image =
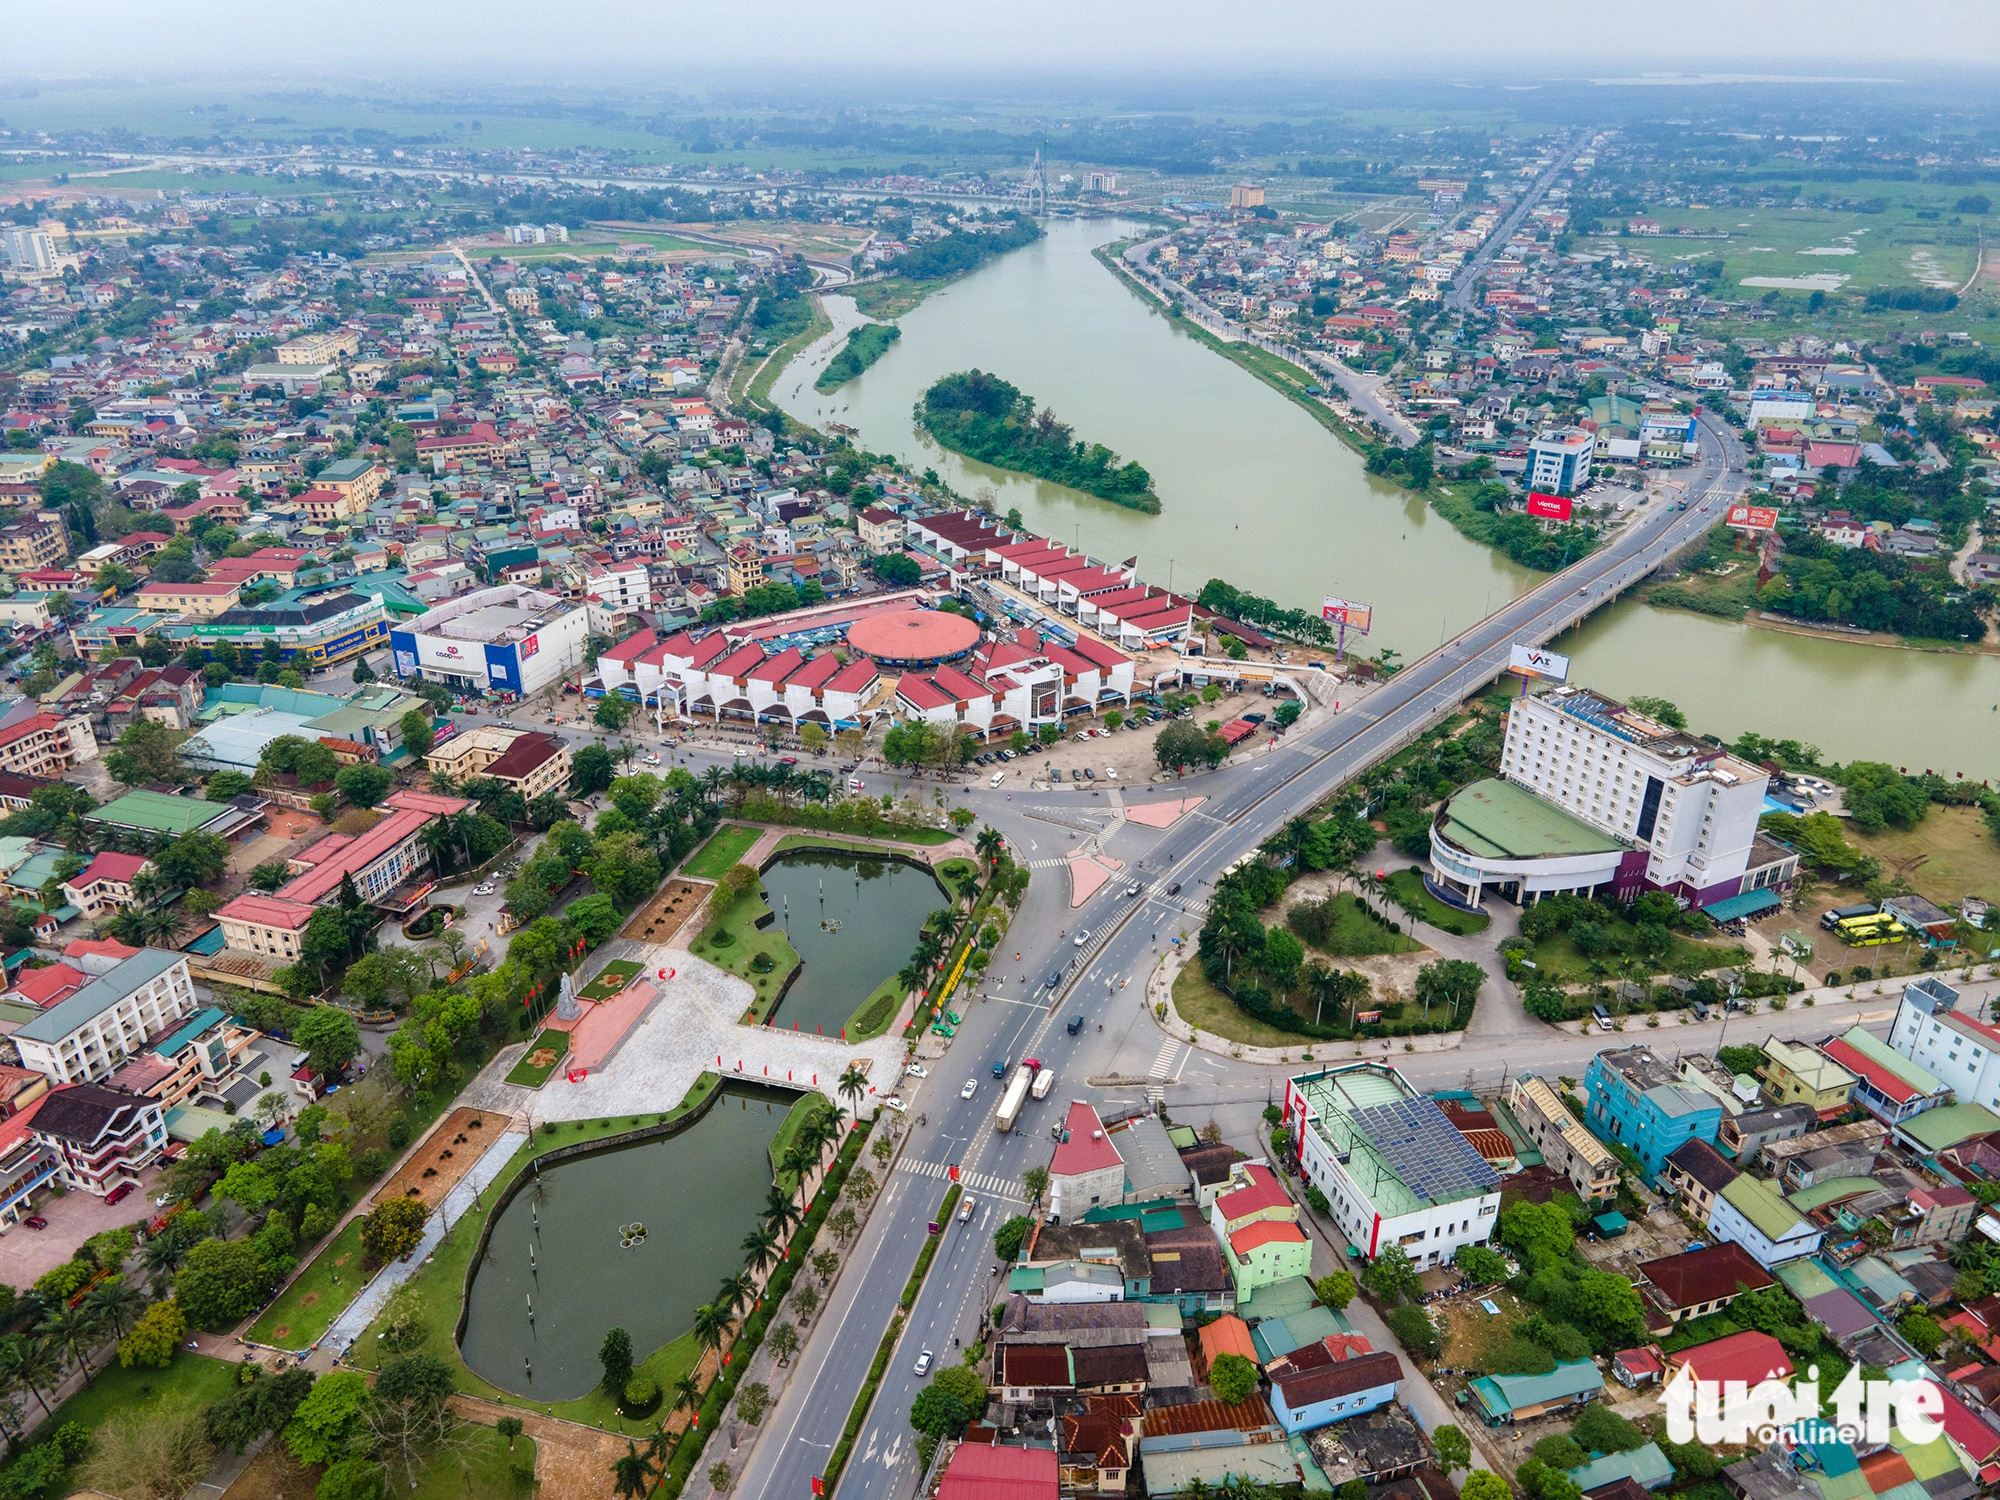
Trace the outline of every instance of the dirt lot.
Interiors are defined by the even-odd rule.
[[[1676,1214],[1666,1207],[1656,1207],[1642,1218],[1630,1220],[1631,1226],[1625,1234],[1611,1239],[1579,1238],[1577,1247],[1584,1259],[1594,1266],[1631,1278],[1639,1263],[1681,1253],[1694,1237]]]
[[[506,1115],[460,1107],[438,1128],[375,1195],[375,1202],[405,1196],[416,1197],[428,1211],[435,1209],[491,1144],[506,1130],[509,1121]]]
[[[699,906],[711,888],[707,885],[679,879],[669,881],[648,903],[634,913],[621,931],[620,937],[659,945],[668,942]]]
[[[1309,954],[1318,955],[1337,968],[1363,973],[1372,983],[1370,1005],[1406,999],[1414,994],[1417,971],[1437,956],[1432,951],[1419,945],[1415,952],[1358,956],[1330,956],[1309,947]],[[1345,890],[1352,895],[1352,888],[1337,872],[1327,871],[1302,877],[1291,886],[1269,920],[1271,926],[1281,922],[1283,912],[1301,901],[1318,901],[1332,893]]]
[[[2000,843],[1993,840],[1976,808],[1935,807],[1920,825],[1910,830],[1888,829],[1871,836],[1846,828],[1849,841],[1881,862],[1885,879],[1905,878],[1913,889],[1949,911],[1967,894],[2000,901]],[[1880,975],[1887,966],[1902,974],[1915,968],[1917,951],[1908,943],[1872,948],[1849,947],[1819,925],[1820,916],[1835,907],[1861,903],[1866,899],[1857,887],[1820,886],[1803,910],[1778,912],[1751,925],[1750,934],[1774,949],[1783,933],[1794,932],[1810,941],[1814,956],[1804,967],[1821,980],[1827,972],[1866,965]]]

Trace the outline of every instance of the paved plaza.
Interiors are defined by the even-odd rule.
[[[644,963],[647,980],[659,994],[582,1082],[570,1083],[560,1069],[541,1089],[518,1100],[537,1123],[661,1113],[678,1103],[704,1071],[819,1089],[836,1104],[847,1105],[835,1092],[836,1081],[849,1063],[861,1061],[874,1085],[887,1093],[899,1076],[906,1044],[896,1031],[864,1044],[737,1022],[753,1002],[752,986],[679,948],[614,941],[598,951],[602,960],[629,959]],[[673,970],[672,979],[657,978],[662,967]],[[873,1112],[864,1098],[861,1113]]]

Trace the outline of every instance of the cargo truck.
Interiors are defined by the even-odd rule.
[[[1035,1074],[1035,1069],[1025,1061],[1014,1072],[1007,1084],[995,1117],[996,1129],[1003,1133],[1011,1131],[1028,1096]]]
[[[1054,1069],[1045,1067],[1037,1072],[1031,1091],[1032,1097],[1037,1100],[1045,1099],[1051,1091],[1055,1080]]]

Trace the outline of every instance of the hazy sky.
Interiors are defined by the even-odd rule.
[[[2000,63],[2000,24],[1981,0],[1667,0],[1642,7],[1578,0],[1257,0],[1223,6],[1184,0],[717,0],[697,5],[660,0],[334,0],[330,3],[275,4],[270,0],[75,0],[9,7],[10,70],[43,79],[118,72],[162,80],[182,71],[310,77],[332,64],[375,77],[430,71],[457,75],[633,78],[651,72],[666,89],[700,83],[689,71],[702,66],[775,65],[790,73],[817,65],[1068,72],[1340,69],[1344,66],[1448,71],[1516,65],[1537,77],[1680,69],[1880,76],[1919,63],[1975,67]]]

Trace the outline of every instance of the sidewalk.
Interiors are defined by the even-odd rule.
[[[419,1270],[454,1223],[476,1208],[482,1191],[490,1185],[527,1138],[518,1121],[493,1142],[426,1223],[418,1246],[408,1255],[384,1267],[328,1329],[304,1361],[307,1367],[324,1372],[331,1369],[366,1329],[395,1290]]]

